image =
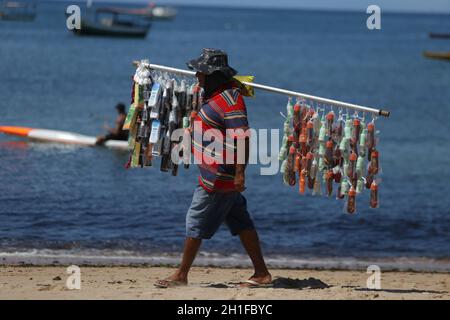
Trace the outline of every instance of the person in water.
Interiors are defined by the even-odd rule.
[[[258,236],[252,219],[247,209],[247,201],[241,193],[245,190],[245,172],[249,152],[249,138],[247,134],[233,134],[234,146],[225,148],[223,154],[230,152],[230,148],[236,149],[238,139],[244,139],[245,149],[245,161],[237,161],[236,152],[234,161],[225,164],[217,162],[204,160],[209,156],[207,149],[209,141],[202,141],[202,134],[198,135],[193,133],[193,147],[200,152],[194,152],[194,157],[203,159],[199,165],[200,174],[198,178],[199,184],[194,192],[192,202],[186,216],[186,236],[181,264],[175,273],[166,279],[157,281],[154,286],[162,288],[187,285],[189,272],[203,239],[211,239],[224,221],[233,236],[239,235],[242,244],[249,256],[254,266],[254,273],[249,280],[243,282],[240,286],[263,286],[271,283],[272,279],[264,260]],[[248,132],[248,124],[246,107],[239,88],[235,84],[233,78],[237,73],[234,69],[228,66],[228,58],[226,53],[220,50],[212,49],[204,49],[201,57],[188,63],[189,68],[195,70],[200,85],[204,90],[204,102],[195,119],[194,131],[199,129],[204,132],[209,129],[214,129],[214,135],[223,135],[214,139],[224,139],[225,135],[229,134],[229,130],[243,129],[241,132]]]
[[[109,132],[107,135],[97,137],[96,145],[100,145],[104,144],[108,140],[128,140],[128,130],[123,130],[122,128],[124,124],[127,115],[126,112],[125,106],[122,102],[116,105],[116,110],[118,113],[115,124],[114,129],[105,124],[104,128]]]

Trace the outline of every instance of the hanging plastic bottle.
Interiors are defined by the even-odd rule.
[[[306,127],[305,127],[301,129],[301,131],[299,139],[301,153],[302,155],[306,155],[307,151],[307,131]]]
[[[306,168],[303,169],[306,169],[306,174],[309,175],[311,170],[314,159],[314,154],[310,152],[309,151],[306,155]]]
[[[310,106],[308,107],[308,112],[307,117],[308,115],[308,121],[314,117],[316,113],[314,109]]]
[[[313,195],[320,195],[322,194],[321,189],[321,183],[320,179],[321,180],[319,176],[317,174],[317,176],[314,180]]]
[[[292,119],[294,112],[294,107],[292,103],[292,99],[290,96],[288,99],[288,102],[286,106],[286,110],[287,114],[286,112],[287,119]]]
[[[312,180],[313,179],[316,177],[318,169],[318,163],[316,158],[315,157],[312,161],[311,167],[309,171],[309,176]]]
[[[363,157],[365,157],[366,151],[366,146],[367,130],[368,129],[364,128],[361,133],[359,143],[359,154]]]
[[[327,180],[327,176],[328,170],[324,168],[321,172],[320,172],[322,176],[322,180],[323,184],[325,184],[326,187]]]
[[[341,184],[339,184],[337,190],[336,195],[336,199],[340,200],[345,198],[345,194],[342,193],[342,188]]]
[[[183,139],[183,146],[187,146],[186,145],[184,142],[185,141],[190,141],[188,140],[192,137],[191,136],[189,128],[189,122],[187,117],[184,117],[183,124],[184,130]],[[191,154],[190,150],[183,149],[183,154],[182,152],[184,167],[186,169],[188,169],[190,165],[190,158]]]
[[[369,171],[365,178],[365,185],[366,189],[370,189],[371,185],[374,180],[374,177]]]
[[[300,172],[301,168],[301,155],[297,152],[296,151],[295,158],[294,172]]]
[[[323,158],[326,152],[326,144],[323,142],[319,142],[319,148],[318,153],[320,157],[320,159],[324,160],[323,159]]]
[[[367,126],[367,141],[366,143],[367,147],[367,151],[368,159],[370,162],[371,158],[371,154],[373,150],[374,150],[376,145],[375,132],[375,125],[373,119]]]
[[[371,153],[371,158],[369,168],[369,173],[373,175],[375,175],[378,173],[379,169],[379,153],[376,149],[372,149],[374,150]]]
[[[296,184],[295,171],[294,173],[295,157],[296,151],[294,146],[291,146],[289,151],[289,155],[287,161],[287,165],[285,174],[287,175],[286,180],[287,178],[288,183],[290,186],[294,186]]]
[[[337,145],[334,148],[333,158],[334,162],[334,166],[342,166],[343,162],[343,155],[341,151]]]
[[[349,175],[348,168],[349,170],[349,164],[348,160],[346,160],[348,161],[344,160],[343,169],[343,173],[345,177],[348,177]]]
[[[356,165],[357,157],[356,153],[352,152],[349,157],[349,161],[348,170],[347,176],[351,179],[353,178],[356,173]]]
[[[319,117],[319,114],[316,112],[313,117],[312,120],[314,124],[314,143],[317,143],[319,135],[320,135],[320,130],[322,126],[322,123]]]
[[[294,106],[293,117],[293,128],[295,141],[299,141],[298,140],[300,133],[300,125],[301,127],[300,118],[300,105],[297,100],[297,102]]]
[[[344,139],[350,140],[352,136],[352,122],[351,118],[347,116],[347,118],[345,122],[344,133]]]
[[[326,118],[328,134],[329,137],[332,137],[333,129],[333,124],[335,116],[334,111],[330,111],[326,116]]]
[[[286,162],[285,166],[281,168],[285,178],[284,179],[285,184],[289,185],[289,173],[288,171],[292,168],[289,168],[289,157],[290,149],[292,145],[293,140],[293,136],[289,136],[287,140],[287,144],[285,147],[286,150],[288,150],[285,155],[284,158],[283,162],[286,161]]]
[[[340,142],[339,146],[339,150],[343,153],[348,149],[349,143],[349,139],[345,137],[343,137]]]
[[[342,179],[340,186],[341,187],[340,191],[343,195],[347,195],[348,193],[349,185],[348,180],[344,178],[345,179]]]
[[[378,208],[379,204],[378,199],[378,186],[375,180],[372,181],[370,188],[371,192],[370,201],[370,207],[373,208]]]
[[[318,166],[318,170],[319,172],[325,169],[326,169],[325,163],[324,162],[324,158],[322,157],[319,158]]]
[[[334,180],[335,182],[339,184],[341,183],[342,177],[341,167],[340,166],[336,166],[333,168]]]
[[[288,155],[290,147],[291,146],[293,141],[294,141],[294,137],[293,136],[288,134],[289,132],[290,131],[285,129],[285,133],[283,137],[282,145],[280,149],[279,156],[279,160],[281,161],[286,159]]]
[[[287,166],[287,159],[284,159],[282,162],[280,169],[280,173],[282,173],[283,175],[283,180],[285,183],[286,184],[288,185],[288,183],[286,183],[285,178],[284,180],[284,173],[286,172]]]
[[[303,195],[305,193],[306,179],[306,170],[301,170],[300,174],[299,187],[299,193]]]
[[[326,142],[325,159],[325,163],[328,167],[332,167],[334,164],[333,149],[334,145],[332,140],[331,139]]]
[[[302,170],[305,170],[305,174],[307,175],[307,163],[308,161],[306,155],[303,156],[302,154],[301,159],[301,166]]]
[[[349,188],[351,189],[348,191],[347,212],[350,214],[354,214],[356,211],[356,191],[353,185]]]
[[[342,140],[343,136],[344,124],[344,122],[342,114],[342,110],[340,110],[339,113],[339,117],[337,121],[337,125],[334,132],[334,139],[338,145]]]
[[[307,118],[307,117],[309,110],[308,106],[304,103],[301,106],[300,114],[301,128],[302,129],[306,128]]]
[[[294,110],[292,103],[292,98],[289,97],[288,102],[286,106],[286,115],[284,123],[284,133],[282,143],[279,154],[279,160],[282,161],[286,158],[289,151],[290,145],[288,145],[288,138],[291,134],[292,129],[290,128]]]
[[[312,119],[310,119],[307,123],[307,143],[310,149],[312,149],[314,144],[314,124]]]
[[[332,168],[326,172],[326,181],[327,191],[327,195],[330,196],[332,195],[333,187],[334,176]]]
[[[307,182],[308,187],[311,191],[314,187],[314,185],[315,179],[313,178],[311,178],[308,174],[307,179],[308,177]]]
[[[365,165],[365,157],[360,154],[357,159],[356,166],[356,171],[358,175],[358,176],[362,177],[364,175]]]
[[[361,176],[360,178],[358,178],[356,186],[356,190],[357,194],[361,193],[363,191],[364,187],[364,180]]]
[[[328,140],[327,137],[327,130],[326,125],[324,120],[321,120],[321,127],[319,133],[319,141],[320,143],[324,143]]]
[[[356,153],[358,153],[358,147],[359,139],[361,131],[360,120],[357,118],[356,117],[353,121],[353,129],[352,133],[351,144],[352,150]]]
[[[278,157],[280,161],[282,161],[286,159],[288,150],[287,149],[288,139],[287,135],[284,135],[283,138],[281,145],[280,152],[279,150],[279,155]]]

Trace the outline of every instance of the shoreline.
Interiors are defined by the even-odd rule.
[[[131,252],[120,253],[90,252],[90,254],[84,254],[80,252],[45,250],[41,251],[19,252],[0,252],[0,266],[55,266],[68,265],[112,267],[118,266],[127,267],[173,267],[179,265],[181,254],[164,253],[151,255],[142,255]],[[351,257],[301,257],[277,255],[266,255],[266,263],[271,268],[289,270],[334,270],[365,271],[370,265],[378,265],[382,271],[415,272],[442,273],[450,273],[450,258],[433,258],[421,257],[371,258],[363,257],[359,258]],[[225,255],[214,253],[201,252],[195,260],[195,265],[200,267],[243,268],[248,268],[252,266],[248,256],[241,254]]]
[[[244,281],[252,274],[253,270],[249,268],[226,268],[194,266],[191,271],[188,286],[165,289],[154,288],[153,283],[159,279],[163,279],[175,271],[173,267],[80,266],[81,290],[70,290],[65,286],[68,278],[67,266],[60,266],[0,266],[0,299],[168,299],[181,300],[204,299],[314,299],[439,299],[450,300],[450,283],[448,273],[382,271],[380,275],[380,289],[367,289],[367,281],[370,276],[366,271],[334,270],[278,269],[270,269],[274,280],[274,287],[266,288],[237,288],[235,284]]]

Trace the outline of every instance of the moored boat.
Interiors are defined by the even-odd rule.
[[[0,20],[19,21],[31,21],[35,20],[36,16],[36,1],[3,1],[0,5]]]
[[[73,32],[78,35],[102,36],[125,37],[132,37],[145,38],[151,26],[151,22],[146,19],[139,18],[134,14],[133,10],[128,9],[108,8],[98,8],[91,18],[85,18],[81,19],[81,29],[73,29]]]
[[[423,54],[425,57],[433,59],[444,60],[450,60],[450,52],[437,52],[425,51]]]
[[[450,39],[450,33],[429,33],[429,37],[431,38],[438,39]]]

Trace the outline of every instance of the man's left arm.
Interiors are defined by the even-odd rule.
[[[225,114],[225,125],[227,129],[235,130],[234,137],[234,149],[237,154],[236,158],[237,158],[235,173],[235,178],[234,182],[236,191],[241,192],[245,190],[245,170],[248,163],[249,155],[249,147],[250,143],[248,133],[249,125],[248,123],[246,107],[241,96],[238,101],[238,105],[229,112]],[[243,160],[242,153],[244,150],[245,157]],[[242,144],[244,145],[243,151],[242,148]]]
[[[235,182],[236,191],[241,192],[242,192],[246,189],[245,186],[245,170],[248,163],[249,155],[249,137],[245,138],[245,164],[239,164],[239,161],[236,165],[235,179],[234,184]]]

